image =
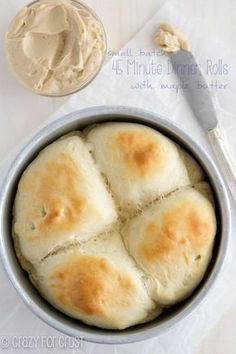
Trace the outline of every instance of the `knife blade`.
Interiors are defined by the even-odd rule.
[[[181,49],[176,52],[169,54],[173,70],[185,87],[184,93],[189,104],[193,112],[204,131],[207,133],[209,139],[214,153],[222,173],[236,202],[236,168],[231,154],[228,148],[226,140],[219,125],[215,108],[212,98],[212,96],[205,79],[201,71],[200,65],[196,61],[192,52]]]
[[[178,50],[177,52],[170,54],[171,63],[174,71],[181,81],[187,85],[187,88],[183,91],[194,113],[203,129],[206,131],[213,129],[217,126],[217,119],[215,109],[213,104],[210,90],[207,88],[207,84],[205,79],[200,69],[199,65],[196,61],[192,53],[188,51],[184,50]]]

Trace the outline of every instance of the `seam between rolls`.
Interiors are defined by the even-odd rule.
[[[193,187],[200,182],[177,188],[159,197],[157,197],[142,205],[141,209],[132,208],[133,213],[131,215],[123,216],[121,212],[121,207],[113,193],[112,189],[110,185],[108,175],[100,170],[99,164],[95,156],[95,148],[94,143],[88,142],[87,138],[88,132],[98,126],[98,124],[93,124],[92,126],[88,127],[81,131],[79,130],[74,130],[56,140],[62,140],[70,136],[77,136],[81,138],[93,162],[94,166],[102,180],[104,186],[109,195],[112,199],[114,203],[115,208],[118,215],[118,220],[110,224],[104,231],[94,235],[86,241],[79,241],[75,240],[70,242],[66,241],[60,244],[55,246],[48,252],[39,260],[35,262],[31,262],[26,259],[23,255],[21,249],[19,239],[17,242],[18,246],[17,246],[19,254],[21,259],[23,258],[32,265],[34,269],[36,265],[42,263],[46,259],[54,255],[66,253],[67,251],[76,247],[80,244],[85,244],[91,240],[106,232],[109,232],[116,227],[116,225],[120,223],[124,224],[127,222],[140,215],[146,210],[150,207],[156,204],[169,196],[174,193],[189,188]],[[130,254],[127,249],[124,241],[122,235],[121,238],[128,255],[134,259]],[[93,148],[92,150],[88,149],[90,144]],[[120,236],[122,225],[119,229]],[[141,270],[139,266],[138,269]],[[147,275],[143,272],[145,276]],[[18,235],[15,236],[18,238]]]

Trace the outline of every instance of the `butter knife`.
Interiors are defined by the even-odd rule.
[[[210,90],[207,88],[207,84],[199,66],[191,52],[181,49],[174,53],[169,53],[170,58],[174,72],[185,86],[184,93],[192,110],[209,139],[212,149],[214,153],[220,169],[230,190],[235,201],[236,201],[236,168],[220,126],[219,126],[217,117]]]

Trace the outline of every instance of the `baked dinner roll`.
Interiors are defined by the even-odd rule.
[[[88,324],[104,328],[115,329],[123,329],[134,324],[148,321],[158,315],[162,311],[155,304],[148,295],[142,280],[142,273],[136,267],[133,261],[127,254],[120,236],[117,232],[112,233],[100,236],[86,243],[76,247],[71,250],[49,257],[37,268],[38,275],[36,282],[44,297],[46,297],[50,303],[65,313]]]
[[[13,232],[18,250],[18,254],[33,263],[42,259],[56,247],[66,243],[85,240],[103,231],[116,220],[117,215],[113,201],[104,184],[100,175],[95,167],[86,145],[77,133],[58,140],[42,150],[32,163],[27,167],[20,180],[14,206]]]
[[[144,211],[141,216],[135,217],[124,227],[122,231],[128,251],[134,258],[138,265],[149,278],[149,287],[152,298],[162,305],[171,305],[187,297],[191,293],[201,280],[205,272],[211,257],[214,238],[216,233],[216,219],[213,205],[209,199],[210,193],[210,188],[206,183],[198,188],[206,194],[204,195],[198,190],[193,188],[189,188],[175,192]]]
[[[194,290],[201,280],[210,261],[216,230],[216,221],[212,191],[200,166],[185,150],[159,132],[141,124],[112,122],[89,127],[81,132],[73,132],[62,137],[43,149],[25,170],[20,179],[14,202],[12,228],[16,253],[22,267],[28,272],[30,279],[41,295],[54,307],[64,313],[89,325],[110,329],[122,329],[154,319],[167,307],[184,299]]]
[[[132,123],[113,123],[100,124],[88,132],[87,140],[92,144],[94,157],[108,183],[122,212],[132,212],[153,200],[181,187],[193,184],[202,180],[203,176],[202,170],[194,160],[174,143],[162,134],[146,126]]]

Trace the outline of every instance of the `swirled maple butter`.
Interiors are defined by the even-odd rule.
[[[6,37],[6,43],[9,62],[18,79],[28,88],[40,94],[56,96],[69,94],[77,90],[89,82],[96,74],[100,68],[106,51],[106,43],[104,30],[102,25],[98,19],[85,7],[76,1],[66,0],[39,0],[24,8],[18,13],[12,22]]]

